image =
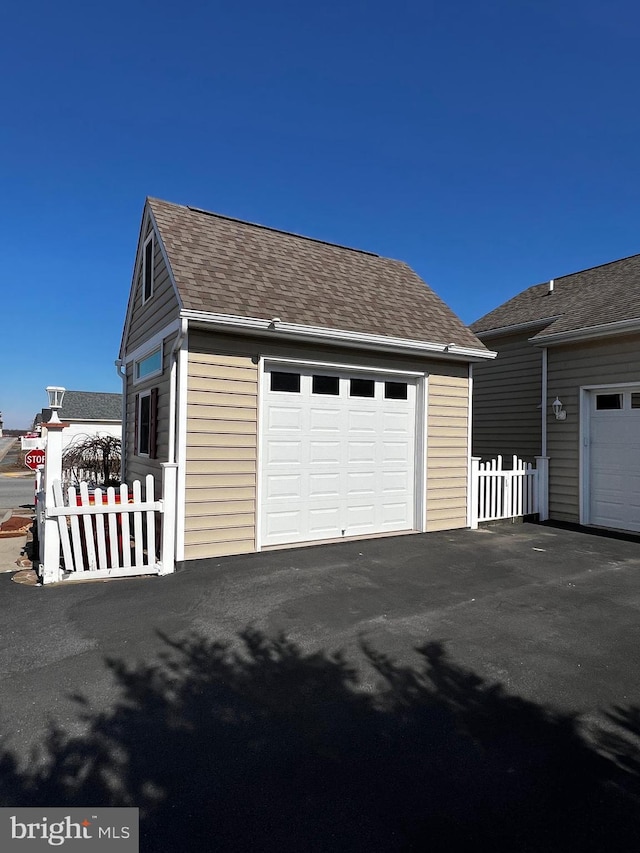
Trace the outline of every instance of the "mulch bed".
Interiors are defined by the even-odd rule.
[[[26,534],[30,529],[33,523],[32,518],[16,516],[12,516],[0,525],[0,538],[18,537]]]

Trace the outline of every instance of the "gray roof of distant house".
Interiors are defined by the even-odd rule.
[[[554,279],[553,291],[547,282],[530,287],[488,313],[470,325],[474,332],[481,333],[502,328],[539,322],[545,327],[533,337],[540,339],[564,332],[570,332],[622,321],[640,319],[640,255],[636,255]]]
[[[407,264],[373,254],[155,199],[147,199],[163,242],[183,309],[267,320],[278,317],[282,322],[446,344],[450,343],[482,350],[483,346],[473,333]]]
[[[60,420],[79,421],[120,422],[122,418],[122,394],[116,393],[72,391],[67,390],[63,398],[63,404],[59,412]],[[43,408],[41,415],[41,420],[46,423],[51,417],[51,409]],[[39,422],[37,415],[35,422]]]

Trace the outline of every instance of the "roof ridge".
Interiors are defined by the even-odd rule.
[[[156,199],[150,198],[151,201],[160,201],[165,204],[175,207],[182,207],[193,212],[240,224],[246,225],[263,230],[294,237],[300,239],[356,253],[378,258],[382,258],[377,253],[309,236],[238,218],[190,205],[181,205],[161,199]]]
[[[557,282],[560,279],[567,278],[611,265],[636,258],[640,258],[640,253],[630,255],[600,264],[597,264],[592,266],[556,277],[553,280]],[[541,285],[545,285],[549,282],[540,282]],[[536,286],[541,286],[539,285],[533,285]]]

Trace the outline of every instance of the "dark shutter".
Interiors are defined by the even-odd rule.
[[[157,458],[157,448],[158,410],[158,387],[151,388],[150,397],[150,424],[149,447],[149,456],[154,459]]]
[[[134,398],[134,441],[133,454],[137,456],[139,452],[138,445],[138,433],[139,411],[139,394],[136,394]]]

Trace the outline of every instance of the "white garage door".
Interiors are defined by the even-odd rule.
[[[591,524],[632,531],[640,531],[640,388],[631,390],[613,389],[591,393],[589,505]]]
[[[414,529],[416,378],[342,372],[323,368],[314,370],[272,364],[265,367],[262,401],[261,486],[261,543],[265,546]]]

